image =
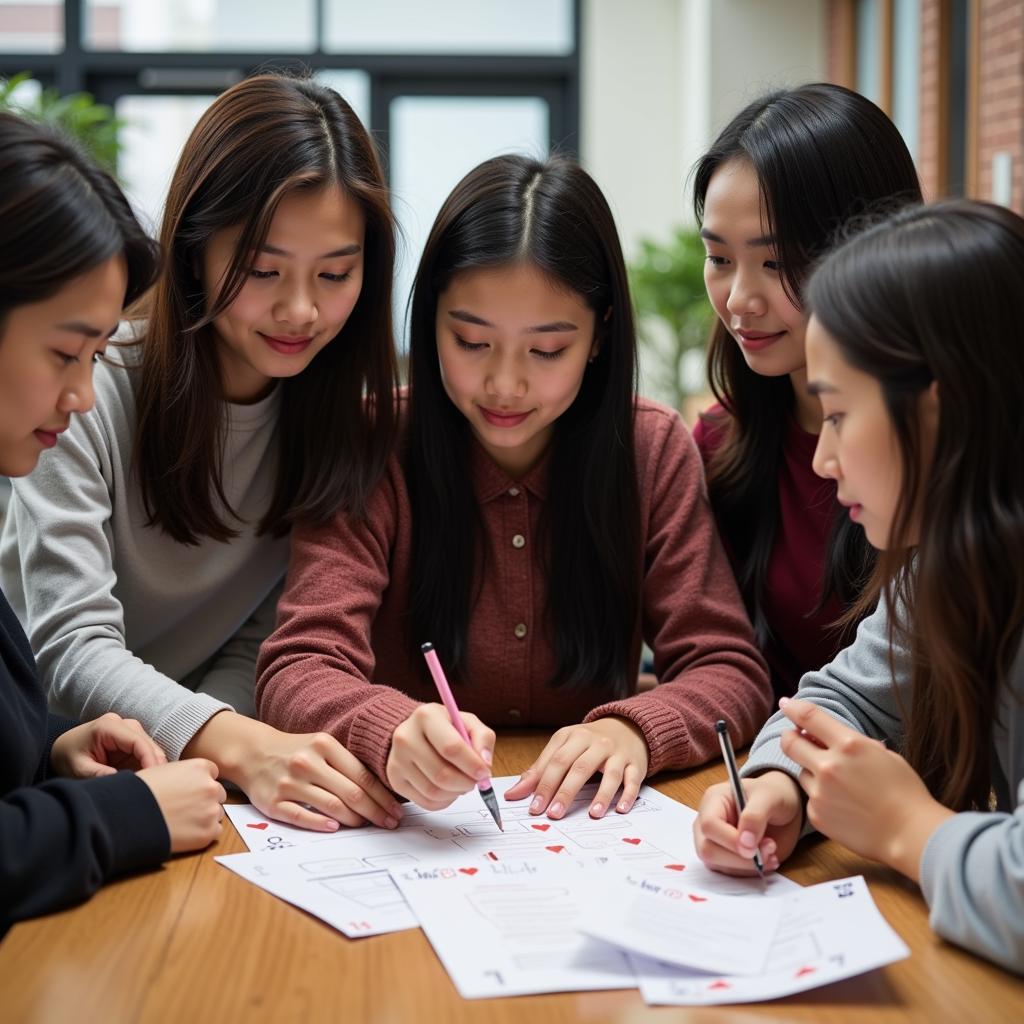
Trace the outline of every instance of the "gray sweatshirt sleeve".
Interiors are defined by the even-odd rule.
[[[832,662],[819,670],[807,673],[801,679],[797,696],[816,704],[843,723],[873,738],[889,742],[898,748],[902,732],[902,719],[889,661],[888,618],[882,602],[878,608],[860,623],[854,642],[838,654]],[[801,768],[782,753],[780,739],[782,731],[793,727],[781,712],[776,712],[756,736],[741,775],[759,774],[774,767],[797,778]],[[902,652],[896,652],[894,664],[898,686],[906,683],[906,662]]]
[[[171,758],[179,758],[184,747],[209,718],[230,706],[206,694],[192,692],[134,655],[126,645],[123,607],[114,592],[116,577],[111,528],[112,459],[119,457],[118,447],[131,441],[111,430],[109,438],[97,411],[75,418],[54,452],[44,455],[34,473],[15,482],[3,539],[3,585],[26,629],[53,707],[64,714],[89,721],[109,711],[137,720]]]
[[[920,866],[920,885],[930,909],[930,923],[936,933],[949,940],[1018,973],[1024,973],[1024,781],[1017,788],[1017,806],[1013,813],[978,812],[957,814],[938,827],[926,844]]]
[[[965,812],[954,815],[937,828],[926,844],[920,866],[920,887],[930,910],[930,923],[936,934],[1014,971],[1024,973],[1024,782],[1018,777],[1010,781],[1017,787],[1017,806],[1013,813]],[[909,709],[909,668],[905,651],[894,652],[895,687],[889,662],[888,623],[883,604],[860,624],[854,643],[821,670],[805,674],[796,696],[810,701],[859,731],[900,749],[903,731],[899,697]],[[742,774],[749,775],[776,768],[796,777],[801,769],[782,754],[779,739],[784,729],[793,727],[780,711],[769,720],[754,741]],[[1024,731],[1024,712],[1019,701],[1004,701],[1008,714],[1015,716],[1008,733],[1012,736]],[[1019,685],[1022,659],[1018,659],[1014,681]]]

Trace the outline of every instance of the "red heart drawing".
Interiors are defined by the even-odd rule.
[[[712,990],[716,990],[727,989],[731,988],[731,985],[723,980],[719,980],[707,986]]]
[[[625,837],[621,840],[624,842],[633,845],[637,845],[641,842],[641,838],[625,838]]]
[[[555,845],[553,846],[546,846],[545,849],[556,854],[564,851],[565,849],[564,845]]]
[[[459,871],[464,874],[472,876],[478,873],[478,869],[474,867],[467,868],[460,868]]]
[[[667,869],[680,872],[686,869],[684,864],[668,864],[664,866]]]
[[[532,828],[538,831],[545,832],[551,828],[550,824],[532,824]]]
[[[799,977],[814,973],[816,972],[817,968],[810,966],[805,966],[796,971],[794,977]]]
[[[260,830],[264,830],[268,827],[268,823],[264,822],[258,823],[247,823],[248,828]]]
[[[689,900],[695,903],[705,902],[708,900],[704,897],[702,897],[692,894],[688,894]]]

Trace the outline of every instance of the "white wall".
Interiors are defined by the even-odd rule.
[[[685,182],[693,164],[725,122],[747,102],[768,89],[824,78],[826,57],[826,0],[581,0],[581,159],[608,195],[629,258],[641,237],[664,238],[673,225],[690,220],[690,199]]]

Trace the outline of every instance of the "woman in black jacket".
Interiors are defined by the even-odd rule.
[[[206,847],[219,833],[224,795],[213,764],[199,759],[168,764],[164,754],[136,723],[110,713],[82,726],[48,713],[27,638],[0,591],[0,937],[17,920],[58,909],[86,897],[112,876],[160,864],[170,853]],[[0,113],[0,396],[0,475],[19,476],[31,472],[42,453],[55,445],[75,414],[87,413],[93,404],[92,364],[102,356],[124,306],[140,296],[151,283],[158,263],[155,244],[146,237],[114,181],[61,139],[10,114]]]

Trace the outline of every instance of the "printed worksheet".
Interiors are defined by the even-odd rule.
[[[338,832],[322,833],[289,825],[267,817],[251,804],[224,804],[224,810],[240,837],[251,852],[266,852],[284,849],[336,836]]]
[[[391,870],[396,882],[460,994],[468,999],[569,991],[601,990],[636,987],[635,977],[624,952],[584,935],[577,929],[589,901],[599,889],[591,876],[604,874],[609,869],[600,863],[586,866],[509,859],[466,868],[456,859],[430,868],[412,867]]]
[[[592,900],[579,926],[583,932],[629,952],[657,958],[674,965],[722,973],[751,975],[763,973],[778,928],[784,901],[781,897],[764,895],[724,896],[701,891],[673,880],[631,875],[604,884],[600,899]]]
[[[638,956],[629,957],[645,1000],[650,1004],[701,1005],[752,1002],[775,999],[852,977],[908,957],[909,949],[878,912],[862,875],[795,890],[781,898],[782,914],[763,974],[757,976],[721,975],[698,972]]]
[[[563,819],[556,821],[528,814],[529,801],[500,804],[505,831],[499,832],[476,791],[460,796],[446,811],[432,812],[408,803],[400,827],[391,831],[367,826],[326,835],[269,822],[247,805],[228,805],[232,820],[247,844],[260,852],[222,856],[215,859],[247,880],[313,914],[352,937],[415,927],[417,922],[394,887],[379,876],[374,908],[350,898],[345,878],[397,867],[457,862],[458,868],[512,862],[557,863],[580,867],[594,862],[620,865],[636,875],[681,879],[694,888],[718,894],[761,893],[762,883],[757,879],[738,879],[705,870],[697,857],[692,843],[692,823],[697,812],[645,786],[629,814],[611,813],[596,821],[586,813],[597,787],[592,785],[584,788]],[[515,783],[515,776],[492,780],[499,796]],[[769,893],[791,884],[775,875],[766,883]]]

